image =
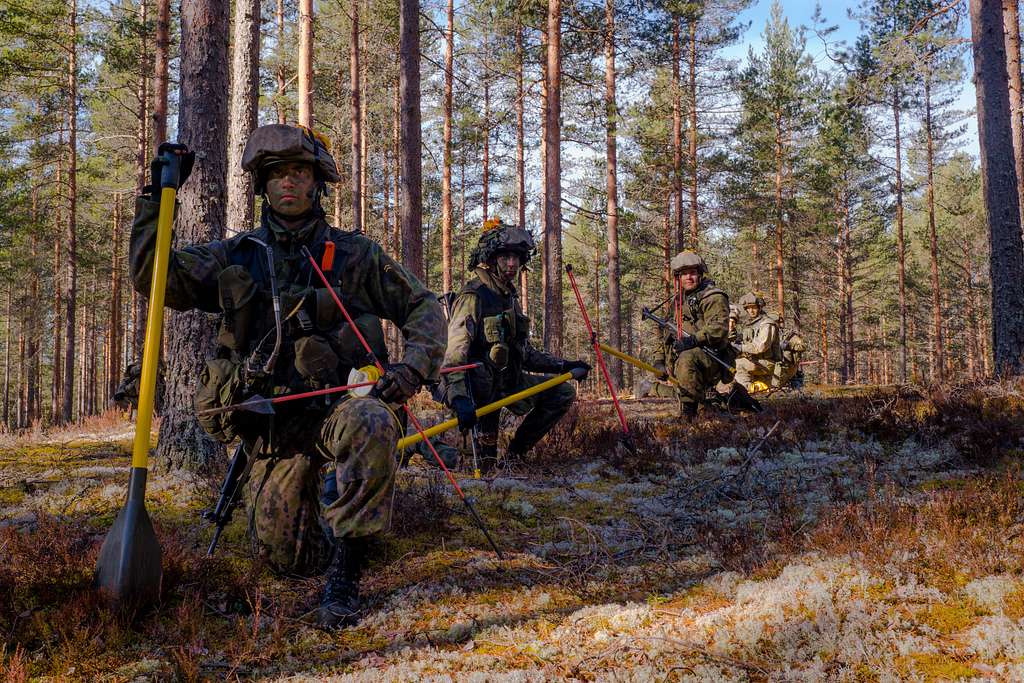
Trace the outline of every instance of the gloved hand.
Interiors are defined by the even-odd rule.
[[[157,156],[150,163],[151,183],[143,188],[143,194],[147,194],[154,200],[158,200],[160,195],[162,170],[164,164],[162,156],[165,151],[174,151],[180,158],[180,164],[178,184],[175,189],[180,189],[189,176],[193,168],[195,159],[195,153],[188,149],[186,145],[164,142],[158,148]]]
[[[654,365],[656,372],[656,377],[660,380],[664,380],[668,378],[668,373],[666,367],[663,363],[659,362]]]
[[[399,404],[405,403],[411,397],[416,394],[423,383],[423,380],[419,373],[410,366],[402,363],[398,363],[391,366],[379,381],[374,386],[371,394],[379,398],[386,403]]]
[[[561,369],[561,373],[570,372],[576,369],[584,370],[582,376],[578,378],[578,382],[585,380],[591,369],[591,365],[582,360],[566,360],[562,362]]]
[[[676,352],[680,353],[697,347],[697,339],[693,336],[687,336],[676,341],[673,346]]]
[[[451,400],[451,408],[456,414],[460,431],[466,432],[472,429],[478,422],[473,401],[469,397],[463,396],[458,396]]]

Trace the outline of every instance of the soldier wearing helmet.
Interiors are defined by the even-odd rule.
[[[736,361],[736,369],[735,380],[751,392],[767,391],[776,372],[776,365],[782,361],[782,354],[779,327],[775,319],[764,312],[765,300],[760,294],[749,292],[740,298],[739,303],[746,311],[748,320],[738,340],[739,356]]]
[[[320,200],[328,185],[340,179],[326,140],[307,128],[276,124],[257,128],[249,138],[241,160],[263,198],[260,225],[227,239],[187,246],[171,253],[165,303],[176,311],[196,309],[221,316],[217,350],[199,379],[195,406],[209,408],[233,404],[257,394],[265,397],[341,384],[352,369],[367,365],[368,357],[303,252],[308,249],[373,346],[384,351],[379,319],[391,319],[404,333],[404,352],[400,361],[390,366],[369,396],[331,395],[279,404],[274,415],[231,411],[199,417],[210,435],[226,443],[239,436],[254,461],[244,492],[253,546],[274,569],[290,575],[308,575],[329,569],[319,613],[321,625],[339,628],[360,618],[359,583],[368,540],[389,527],[396,466],[395,450],[402,431],[395,410],[427,381],[436,380],[444,352],[445,322],[437,299],[374,242],[359,233],[342,231],[326,223]],[[135,289],[146,294],[152,273],[160,193],[155,186],[138,199],[130,246],[130,269]],[[318,498],[323,466],[333,469],[338,494],[321,503]],[[274,288],[279,292],[281,326],[275,316]]]
[[[463,288],[451,308],[448,331],[448,345],[443,364],[450,366],[481,362],[475,370],[447,375],[444,388],[447,403],[458,415],[460,428],[465,432],[476,427],[480,461],[482,469],[493,469],[497,462],[499,413],[493,413],[477,421],[474,409],[535,385],[549,378],[551,373],[558,374],[577,368],[590,369],[586,362],[563,360],[535,348],[530,341],[529,320],[520,309],[516,286],[519,274],[535,252],[533,237],[523,228],[492,219],[484,224],[482,233],[470,257],[469,269],[474,275]],[[508,410],[525,418],[509,443],[505,456],[508,462],[519,460],[545,435],[569,408],[575,399],[575,388],[566,383],[533,397],[514,403]]]
[[[672,335],[660,330],[659,342],[654,355],[654,365],[664,378],[670,374],[677,381],[677,394],[682,415],[691,419],[696,416],[699,404],[703,402],[708,391],[719,383],[732,381],[720,364],[713,360],[701,347],[706,347],[727,362],[732,360],[728,339],[729,329],[729,302],[727,294],[716,287],[714,281],[707,277],[707,268],[702,256],[688,250],[676,255],[670,262],[675,282],[675,293],[672,297],[677,324],[684,334]]]

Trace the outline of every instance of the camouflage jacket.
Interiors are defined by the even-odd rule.
[[[769,360],[781,360],[781,348],[778,324],[770,317],[764,313],[750,320],[743,328],[740,337],[740,352],[749,358]]]
[[[704,279],[695,291],[685,294],[681,305],[682,328],[684,332],[695,337],[698,345],[717,350],[725,348],[728,344],[729,323],[729,300],[725,292],[717,288],[712,280]],[[668,365],[675,357],[673,346],[675,336],[659,329],[659,342],[654,354],[654,364]]]
[[[469,372],[452,373],[446,377],[446,395],[449,402],[457,396],[470,396],[474,393],[491,398],[513,386],[522,371],[547,373],[560,372],[563,360],[533,347],[529,338],[529,320],[522,312],[515,286],[500,284],[484,265],[475,269],[475,277],[468,281],[451,307],[448,331],[448,345],[444,360],[445,367],[477,362],[482,363],[481,367]],[[501,352],[508,352],[504,362],[496,362],[495,347],[504,347]],[[478,389],[472,393],[470,383]]]
[[[405,340],[402,362],[410,366],[426,381],[436,380],[445,344],[444,316],[436,298],[402,266],[387,255],[378,244],[360,234],[333,228],[322,219],[315,219],[293,232],[276,224],[266,211],[258,228],[226,239],[188,246],[171,252],[166,292],[166,305],[176,310],[198,309],[210,313],[224,313],[223,274],[232,266],[241,266],[253,279],[259,297],[258,314],[245,341],[232,350],[241,357],[268,339],[273,344],[275,327],[270,300],[270,282],[266,250],[253,237],[273,247],[274,268],[282,298],[282,315],[288,317],[285,343],[288,348],[303,334],[321,335],[336,347],[350,347],[358,343],[345,325],[343,317],[300,249],[304,246],[323,264],[328,244],[333,244],[333,266],[324,273],[360,327],[375,316],[393,321],[400,327]],[[141,196],[137,201],[129,254],[130,275],[136,290],[147,295],[152,271],[159,203]],[[363,349],[341,348],[358,358]],[[303,320],[295,313],[310,310]],[[287,347],[280,360],[287,360]],[[278,368],[288,365],[279,361]]]

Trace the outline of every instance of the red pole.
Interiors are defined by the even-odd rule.
[[[403,402],[402,406],[411,423],[427,445],[438,464],[447,477],[454,489],[472,514],[475,520],[500,559],[504,559],[503,555],[491,537],[472,505],[457,483],[453,475],[444,462],[429,439],[423,433],[423,428],[409,407]],[[314,258],[305,245],[302,249],[313,268],[354,332],[372,362],[383,375],[387,374],[347,310]]]
[[[590,321],[574,276],[571,264],[566,264],[566,270],[583,318],[588,330],[595,355],[612,397],[624,434],[629,434],[627,423],[617,397],[615,389],[604,361],[602,352]]]

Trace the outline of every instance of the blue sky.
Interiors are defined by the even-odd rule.
[[[844,41],[848,47],[853,44],[859,32],[858,20],[848,17],[850,10],[857,11],[861,2],[848,0],[834,0],[829,2],[822,2],[822,14],[828,26],[837,26],[837,30],[828,36],[831,50],[836,42]],[[772,0],[759,0],[756,4],[741,14],[739,20],[752,23],[741,41],[724,52],[726,56],[746,61],[749,46],[758,52],[762,44],[761,34],[770,15]],[[973,68],[969,49],[964,52],[965,71],[963,84],[957,107],[972,114],[964,121],[968,129],[961,140],[962,148],[975,158],[979,157],[976,118],[973,113],[976,103],[974,87],[971,78]],[[810,28],[817,3],[813,0],[781,0],[784,13],[794,27],[802,25]],[[830,66],[822,41],[812,33],[808,32],[807,48],[823,70]],[[961,30],[963,36],[969,40],[970,34],[969,21],[965,18]]]

